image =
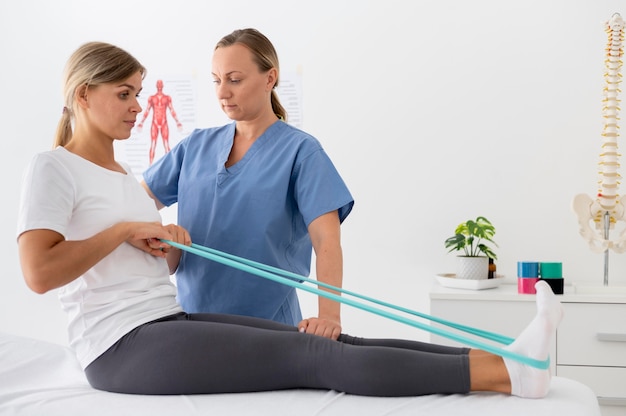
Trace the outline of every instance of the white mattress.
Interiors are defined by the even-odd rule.
[[[38,340],[0,333],[0,415],[43,415],[47,416],[100,415],[164,416],[179,415],[254,415],[291,416],[320,415],[357,415],[361,416],[380,415],[390,416],[411,415],[446,416],[459,414],[482,416],[520,415],[546,416],[551,415],[586,416],[601,416],[597,400],[590,388],[576,381],[560,377],[553,377],[550,394],[545,399],[533,400],[492,393],[477,393],[466,395],[434,395],[404,398],[363,397],[322,390],[292,390],[251,393],[177,396],[151,396],[118,394],[99,391],[90,387],[73,353],[69,348]]]

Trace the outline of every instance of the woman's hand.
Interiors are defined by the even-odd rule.
[[[165,226],[166,230],[173,236],[169,240],[182,245],[190,246],[192,242],[188,231],[184,228],[176,224],[169,224]],[[167,247],[164,247],[163,251],[168,252],[172,249],[174,249],[174,247],[167,245]]]
[[[143,251],[156,257],[160,257],[165,258],[167,254],[162,251],[169,245],[161,241],[160,239],[171,240],[172,236],[168,230],[159,222],[136,222],[134,223],[127,223],[130,229],[130,235],[126,240],[126,242]]]
[[[167,258],[168,253],[176,249],[162,240],[167,240],[186,245],[191,245],[191,239],[187,230],[180,226],[175,224],[162,225],[161,223],[156,222],[152,223],[135,223],[133,232],[131,236],[127,241],[131,245],[156,257]]]
[[[341,332],[342,328],[340,322],[334,320],[314,317],[313,318],[303,319],[298,325],[299,332],[321,336],[335,340],[337,340]]]
[[[175,224],[170,224],[165,226],[172,236],[170,241],[185,245],[190,246],[192,242],[188,231],[184,228]],[[182,255],[182,250],[173,246],[167,245],[167,247],[163,248],[163,252],[166,253],[166,258],[168,265],[170,274],[174,274],[176,271]]]
[[[158,240],[157,242],[153,242],[165,255],[168,265],[170,274],[174,274],[176,271],[182,255],[182,250],[176,247],[171,246],[167,243],[165,247],[162,246],[163,242]],[[165,227],[172,236],[169,240],[176,243],[188,246],[190,246],[192,242],[188,231],[184,228],[175,224],[167,224]]]

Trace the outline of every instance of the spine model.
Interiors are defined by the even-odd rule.
[[[620,87],[622,79],[621,71],[623,64],[624,21],[617,12],[610,20],[605,23],[605,28],[608,38],[606,50],[602,113],[604,124],[602,132],[602,145],[599,164],[600,175],[598,192],[595,200],[584,194],[580,194],[575,197],[573,203],[573,209],[578,217],[581,234],[589,244],[593,252],[602,252],[610,249],[620,253],[626,251],[626,233],[622,233],[614,242],[608,238],[608,230],[613,229],[615,224],[619,221],[626,221],[625,214],[626,196],[620,199],[618,191],[621,177],[618,171],[620,166],[619,161],[620,155],[618,151],[620,101],[619,96],[621,92]],[[603,235],[599,232],[604,229]]]
[[[618,188],[621,177],[618,172],[619,164],[619,155],[618,150],[620,99],[619,99],[622,65],[624,33],[624,23],[619,15],[615,15],[611,20],[607,22],[605,30],[608,36],[606,52],[604,79],[606,84],[603,91],[604,96],[602,109],[604,121],[602,151],[600,155],[600,188],[598,194],[598,199],[601,209],[612,213],[618,203]],[[602,213],[598,213],[594,221],[599,222]]]

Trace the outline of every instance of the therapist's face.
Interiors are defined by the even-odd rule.
[[[217,97],[222,109],[229,118],[236,121],[251,121],[261,117],[268,111],[272,112],[271,101],[271,93],[277,78],[277,72],[275,68],[262,73],[254,61],[252,53],[247,47],[240,44],[234,44],[226,47],[220,47],[215,50],[212,63],[212,74]]]

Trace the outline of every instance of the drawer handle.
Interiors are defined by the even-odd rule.
[[[597,338],[599,341],[620,342],[626,342],[626,334],[624,333],[597,333]]]
[[[603,397],[599,396],[597,397],[599,405],[604,406],[626,406],[626,398],[616,397]]]

